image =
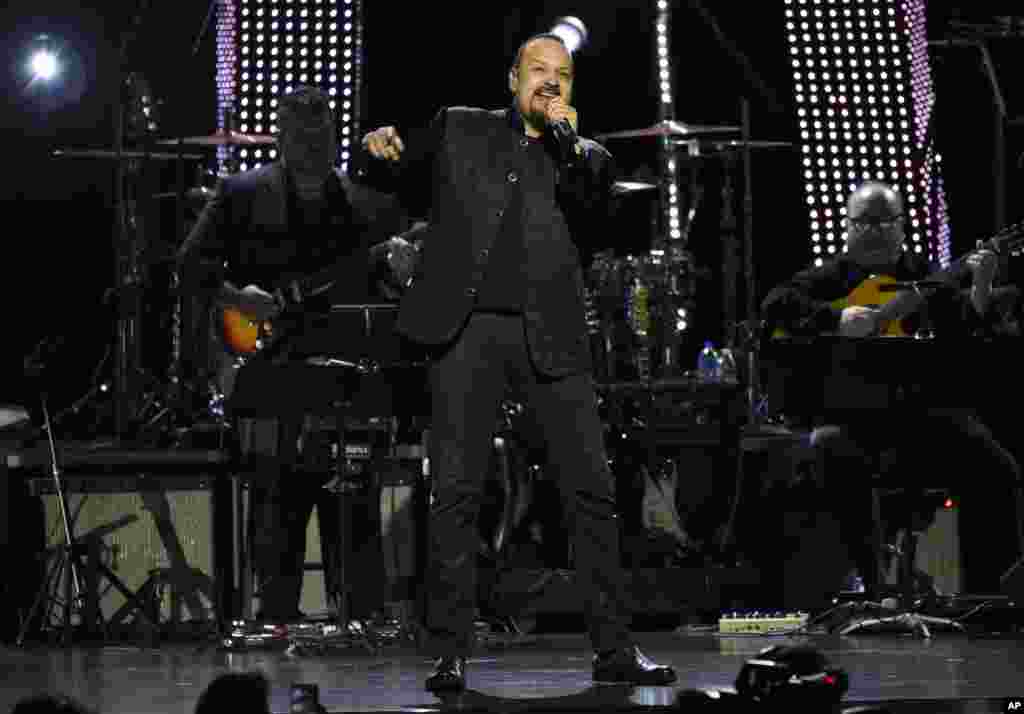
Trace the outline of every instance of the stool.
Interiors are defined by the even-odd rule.
[[[894,555],[897,575],[897,597],[885,599],[881,602],[851,603],[846,605],[853,620],[837,629],[840,634],[870,634],[890,632],[915,634],[931,639],[933,630],[964,632],[963,626],[952,619],[925,615],[921,611],[930,598],[921,598],[916,585],[916,560],[919,535],[930,525],[936,509],[947,497],[946,490],[884,485],[877,476],[872,489],[872,508],[873,538],[879,571],[875,581],[881,583],[886,569],[883,562],[886,551]],[[903,509],[889,520],[897,526],[898,543],[887,544],[881,506],[883,495],[904,494],[907,498]]]

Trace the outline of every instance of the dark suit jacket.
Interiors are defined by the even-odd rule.
[[[465,324],[488,270],[490,254],[500,231],[511,188],[518,180],[516,159],[524,137],[519,113],[511,110],[489,111],[471,108],[449,108],[440,112],[433,125],[423,133],[404,136],[406,149],[397,165],[365,157],[366,166],[354,173],[355,179],[398,194],[412,215],[426,217],[430,227],[415,236],[424,241],[421,266],[402,302],[398,328],[406,337],[426,345],[444,346],[457,338]],[[524,269],[526,288],[524,311],[528,343],[537,369],[553,377],[589,370],[590,360],[584,317],[582,263],[588,252],[610,244],[607,218],[611,210],[613,171],[611,155],[596,142],[585,140],[584,158],[571,167],[552,161],[540,177],[523,177],[522,190],[538,192],[540,197],[524,198],[522,222],[527,259]]]
[[[340,279],[360,282],[355,291],[370,293],[379,267],[378,252],[371,250],[372,246],[406,229],[408,222],[394,198],[353,182],[344,174],[337,172],[337,183],[328,182],[328,223],[338,226],[337,242],[323,247],[319,256],[299,248],[303,239],[289,223],[288,211],[289,205],[285,171],[278,161],[222,180],[179,252],[179,269],[192,278],[192,283],[214,294],[225,279],[240,287],[253,283],[270,291],[286,280],[326,268],[340,258],[351,257]]]

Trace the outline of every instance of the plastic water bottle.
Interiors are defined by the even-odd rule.
[[[719,352],[715,348],[712,342],[708,340],[699,354],[697,362],[697,374],[702,379],[712,381],[717,381],[721,376],[721,364]]]
[[[722,381],[728,383],[736,383],[738,380],[738,369],[735,355],[730,348],[726,347],[720,350],[719,355],[719,376]]]

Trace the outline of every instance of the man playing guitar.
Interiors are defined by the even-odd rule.
[[[299,86],[280,97],[278,144],[282,159],[223,180],[182,247],[178,262],[184,288],[209,298],[223,318],[221,388],[230,393],[236,355],[256,351],[246,340],[246,326],[272,326],[290,300],[300,300],[306,309],[325,311],[330,305],[378,302],[376,277],[390,274],[384,262],[388,238],[406,229],[407,223],[391,198],[354,183],[333,167],[337,152],[334,117],[327,96],[317,88]],[[337,500],[321,487],[332,477],[323,466],[328,446],[308,432],[306,419],[294,417],[275,419],[242,419],[238,433],[243,454],[262,471],[253,482],[253,554],[262,596],[259,615],[272,621],[298,620],[308,521],[316,504],[323,534],[337,533]],[[324,563],[335,563],[338,556],[333,538],[323,538]],[[328,591],[332,591],[332,568],[325,568]]]
[[[961,261],[963,277],[970,276],[970,288],[962,291],[956,278],[930,282],[918,293],[911,286],[931,276],[926,261],[903,248],[905,212],[901,197],[888,185],[869,181],[852,192],[847,205],[846,253],[802,271],[770,291],[763,303],[762,316],[771,335],[879,338],[908,335],[969,338],[991,326],[990,294],[999,263],[995,252],[985,249],[975,251]],[[985,509],[996,502],[1009,503],[1007,487],[1018,487],[1021,470],[1013,456],[999,444],[972,411],[904,406],[881,410],[835,410],[815,416],[823,422],[811,435],[820,459],[819,481],[824,487],[824,507],[835,513],[842,537],[869,593],[877,592],[879,577],[878,557],[871,539],[871,479],[879,469],[891,472],[889,481],[925,487],[952,486],[959,488],[962,508]],[[969,479],[950,469],[947,453],[952,449],[973,466]],[[992,578],[978,578],[972,585],[976,591],[995,591],[998,585]],[[895,282],[911,289],[885,291],[884,284]],[[835,590],[837,583],[823,583],[822,597]],[[1017,536],[1019,527],[1008,528]],[[962,540],[972,537],[962,532]]]

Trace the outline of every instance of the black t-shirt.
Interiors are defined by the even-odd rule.
[[[544,162],[552,162],[544,138],[529,137],[524,134],[519,145],[521,150],[517,157],[516,165],[512,170],[517,172],[521,180],[511,185],[509,199],[498,236],[495,242],[484,282],[475,309],[479,311],[518,313],[522,311],[525,297],[525,280],[523,266],[527,259],[524,236],[523,213],[529,209],[528,202],[538,200],[536,186],[524,186],[532,177],[542,174]]]

